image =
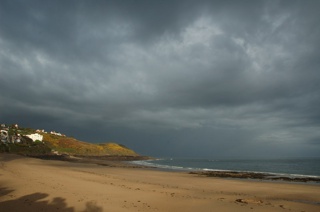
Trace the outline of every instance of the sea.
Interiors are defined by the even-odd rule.
[[[279,176],[294,177],[311,177],[320,178],[320,157],[318,158],[294,158],[260,159],[210,159],[188,158],[160,158],[152,160],[138,161],[132,162],[135,164],[159,168],[174,171],[226,171],[249,172],[271,174]]]

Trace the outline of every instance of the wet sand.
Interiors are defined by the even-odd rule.
[[[320,211],[320,185],[302,183],[270,182],[214,178],[185,173],[157,171],[152,169],[127,167],[112,167],[90,163],[77,163],[66,161],[43,160],[7,154],[0,154],[0,209],[4,211],[86,211],[90,212],[111,211],[299,211]]]

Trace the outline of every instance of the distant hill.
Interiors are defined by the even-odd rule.
[[[111,155],[132,156],[138,156],[138,154],[123,145],[115,143],[110,143],[94,144],[81,141],[74,138],[69,137],[65,137],[43,133],[40,133],[44,136],[43,139],[44,143],[51,149],[60,153],[65,153],[75,155],[99,156],[106,155]]]
[[[36,133],[36,130],[29,128],[19,128],[9,127],[8,133],[12,136],[19,134],[21,135],[21,142],[19,143],[0,142],[0,152],[6,152],[17,153],[27,155],[55,154],[59,155],[64,154],[71,155],[94,156],[139,156],[137,153],[121,144],[114,143],[110,143],[94,144],[81,141],[71,137],[57,135],[41,132],[37,132],[44,137],[43,138],[42,142],[38,141],[34,142],[25,135],[30,134]]]

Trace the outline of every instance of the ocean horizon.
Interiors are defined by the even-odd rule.
[[[320,157],[300,158],[281,158],[259,159],[215,159],[183,158],[179,158],[170,157],[166,158],[160,158],[152,160],[138,161],[134,161],[133,163],[141,165],[153,167],[175,171],[227,171],[246,172],[250,172],[270,174],[282,176],[293,177],[313,177],[320,178]]]

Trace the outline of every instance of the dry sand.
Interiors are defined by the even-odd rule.
[[[5,154],[0,154],[0,211],[33,211],[84,211],[93,212],[108,211],[112,212],[121,211],[235,211],[288,211],[309,212],[320,211],[320,185],[271,182],[257,182],[253,181],[202,177],[186,173],[168,172],[146,169],[134,168],[108,167],[92,164],[74,163],[62,161],[50,161]]]

